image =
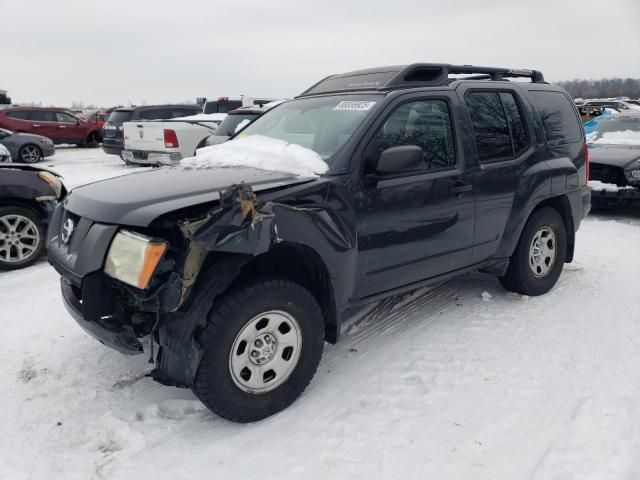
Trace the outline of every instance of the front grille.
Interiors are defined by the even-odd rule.
[[[602,182],[603,183],[614,184],[623,187],[628,185],[623,169],[609,165],[594,163],[590,163],[589,168],[589,179]]]

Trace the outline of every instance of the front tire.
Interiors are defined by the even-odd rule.
[[[522,233],[517,246],[511,258],[507,273],[498,279],[505,289],[525,295],[536,296],[546,293],[555,285],[562,271],[566,258],[567,236],[565,223],[556,209],[545,207],[534,212],[528,220]]]
[[[234,288],[219,299],[209,313],[207,323],[198,339],[203,355],[194,383],[193,391],[208,408],[220,416],[229,420],[243,423],[261,420],[284,409],[298,398],[314,376],[321,358],[324,344],[324,323],[320,307],[311,293],[298,284],[287,280],[259,280]]]
[[[18,158],[21,162],[30,164],[39,162],[43,157],[43,152],[37,145],[29,144],[21,147],[18,153]]]
[[[20,207],[9,206],[0,208],[0,270],[14,270],[30,266],[38,260],[44,251],[45,233],[41,217],[31,210]]]

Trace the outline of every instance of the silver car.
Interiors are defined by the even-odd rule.
[[[53,143],[49,138],[39,135],[24,133],[18,133],[5,129],[0,128],[0,143],[9,151],[14,162],[35,163],[55,153],[55,148]]]
[[[0,163],[11,162],[11,155],[9,151],[0,142]]]

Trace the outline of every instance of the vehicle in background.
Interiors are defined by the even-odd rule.
[[[67,193],[60,176],[53,171],[32,166],[10,163],[0,165],[0,270],[12,270],[26,267],[37,261],[44,251],[47,226],[51,215],[56,205]]]
[[[587,99],[581,104],[584,106],[592,106],[609,107],[614,109],[618,111],[622,111],[630,109],[640,109],[640,106],[629,102],[625,100],[617,99]]]
[[[102,141],[102,130],[104,126],[110,115],[110,114],[99,110],[97,111],[89,111],[85,112],[79,116],[86,118],[89,122],[93,123],[97,127],[100,134],[100,141]]]
[[[0,144],[4,145],[11,153],[11,155],[15,162],[32,163],[38,162],[45,157],[54,155],[55,151],[55,147],[53,141],[46,137],[39,135],[15,132],[6,129],[0,128]]]
[[[147,165],[165,165],[174,164],[185,158],[194,156],[197,149],[204,146],[206,138],[214,131],[227,115],[223,113],[201,114],[168,120],[164,120],[145,122],[127,122],[123,123],[124,131],[124,149],[121,154],[123,161],[128,164]]]
[[[276,99],[256,98],[242,96],[237,98],[220,97],[216,100],[206,100],[203,109],[203,113],[207,114],[218,113],[227,113],[242,107],[249,106],[257,106],[266,104],[275,100]]]
[[[205,139],[204,146],[210,146],[222,143],[226,141],[232,136],[261,115],[285,100],[275,101],[262,105],[243,107],[229,112],[216,129],[213,134]]]
[[[194,105],[178,104],[180,105],[160,105],[133,107],[123,107],[114,109],[105,123],[102,130],[102,147],[106,154],[120,155],[124,147],[123,124],[130,121],[138,122],[161,119],[168,119],[193,115],[201,112],[201,107]]]
[[[14,132],[35,134],[49,138],[56,144],[75,144],[79,146],[98,146],[100,133],[96,125],[81,117],[76,115],[65,109],[40,107],[13,107],[8,109],[0,110],[0,127]]]
[[[576,106],[580,115],[582,122],[587,122],[592,119],[600,116],[604,114],[606,110],[610,112],[618,113],[618,110],[611,107],[592,105],[577,104]]]
[[[590,168],[589,173],[590,186],[592,191],[592,201],[595,207],[602,208],[640,206],[640,110],[627,110],[617,115],[598,117],[585,124],[589,149]]]
[[[220,157],[194,158],[188,166],[132,173],[74,189],[54,213],[48,238],[49,261],[60,274],[63,303],[82,328],[106,345],[127,354],[143,354],[143,336],[159,346],[152,377],[163,384],[192,389],[208,408],[230,421],[255,422],[286,408],[303,392],[318,369],[325,341],[337,342],[343,321],[364,305],[477,270],[497,276],[505,289],[525,295],[542,295],[554,287],[565,264],[573,260],[576,232],[590,208],[585,137],[577,110],[565,90],[545,82],[541,71],[439,64],[416,64],[363,70],[327,77],[293,99],[265,113],[242,130],[242,137],[219,146]],[[66,224],[79,226],[68,243],[59,236]],[[508,81],[517,77],[531,81]]]
[[[11,153],[9,151],[5,146],[0,143],[0,163],[8,163],[12,161]]]

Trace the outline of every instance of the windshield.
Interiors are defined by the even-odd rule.
[[[338,150],[349,138],[380,99],[380,95],[342,95],[316,98],[304,98],[284,103],[262,115],[240,132],[238,136],[260,135],[299,145],[314,151],[330,164],[333,156]]]
[[[109,115],[108,122],[115,124],[121,124],[130,120],[133,112],[130,110],[115,110]]]
[[[634,145],[640,145],[640,116],[636,116],[626,117],[621,114],[595,118],[585,124],[585,130],[587,133],[587,142],[594,144],[611,144]]]
[[[251,121],[255,119],[259,114],[255,113],[249,114],[230,114],[225,117],[215,131],[213,135],[227,136],[231,136],[235,133],[237,128],[239,124],[245,121]]]

